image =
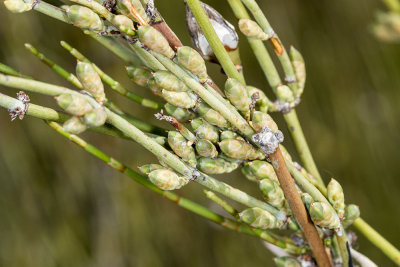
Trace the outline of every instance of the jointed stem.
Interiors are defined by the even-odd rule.
[[[25,75],[20,72],[19,71],[12,68],[4,64],[0,63],[0,73],[2,73],[15,76],[31,79],[32,77],[28,75]]]
[[[294,246],[283,241],[277,239],[271,235],[268,231],[264,231],[260,229],[256,229],[239,222],[226,218],[188,199],[184,198],[173,192],[160,190],[151,183],[143,176],[103,152],[94,146],[75,135],[72,135],[63,131],[61,126],[54,122],[48,122],[49,126],[88,152],[106,163],[111,167],[119,171],[145,187],[162,196],[182,207],[194,213],[218,224],[228,229],[254,236],[256,236],[264,240],[282,248],[289,252],[289,253],[298,254],[304,253],[305,248]]]

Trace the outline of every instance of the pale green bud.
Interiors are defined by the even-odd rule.
[[[313,222],[317,225],[324,228],[332,229],[336,229],[340,228],[340,220],[335,211],[331,206],[323,202],[314,202],[310,205],[309,212],[310,216]]]
[[[119,30],[129,35],[135,35],[135,29],[133,23],[133,21],[126,16],[122,15],[115,15],[112,19],[111,23],[115,25]]]
[[[175,190],[180,188],[188,183],[189,181],[190,180],[185,177],[181,177],[179,176],[174,172],[168,169],[157,169],[152,171],[148,174],[149,178],[149,179],[154,185],[163,190]]]
[[[218,112],[211,108],[210,106],[203,102],[201,102],[197,108],[197,112],[208,122],[213,125],[217,126],[221,128],[226,128],[230,127],[230,123]]]
[[[194,113],[193,113],[188,110],[183,108],[177,107],[168,103],[164,106],[167,113],[175,118],[179,121],[181,122],[185,122],[189,120],[194,118]]]
[[[157,30],[151,26],[146,25],[144,26],[140,26],[139,29],[138,34],[139,32],[139,38],[142,43],[150,49],[165,56],[169,58],[173,58],[175,55],[175,53],[169,45],[169,44],[165,37]]]
[[[201,83],[205,83],[208,78],[207,71],[204,59],[202,57],[197,51],[190,47],[186,46],[183,46],[177,49],[177,59],[180,64],[191,72],[198,77]]]
[[[170,91],[177,92],[184,92],[188,91],[188,87],[176,76],[170,72],[161,70],[154,73],[154,77],[155,81],[159,87],[160,88]]]
[[[252,98],[254,94],[257,94],[258,98],[258,99],[256,102],[256,104],[255,109],[258,110],[263,111],[261,112],[267,113],[270,108],[274,105],[268,98],[263,91],[255,87],[251,86],[247,86],[246,88],[250,99]]]
[[[219,139],[219,133],[217,128],[204,120],[200,118],[198,118],[191,121],[191,125],[196,134],[198,138],[210,140],[213,143],[217,143]]]
[[[66,11],[68,18],[69,22],[75,26],[84,29],[88,29],[94,31],[102,31],[104,28],[104,24],[101,18],[95,12],[88,8],[83,6],[77,5],[71,5],[73,6],[68,6],[64,8]]]
[[[311,205],[314,201],[310,194],[301,192],[300,195],[304,204],[308,210],[309,209]]]
[[[222,131],[220,135],[220,140],[231,139],[236,139],[241,140],[245,141],[244,140],[241,136],[234,132],[229,130],[225,130],[227,131]]]
[[[358,206],[354,204],[350,204],[345,207],[345,213],[344,217],[343,226],[346,227],[350,226],[354,221],[360,217],[360,210]]]
[[[199,139],[196,143],[196,150],[199,155],[204,157],[213,158],[217,156],[218,154],[216,147],[214,146],[212,142],[206,139]]]
[[[269,163],[265,161],[257,160],[256,160],[245,163],[243,169],[246,169],[246,172],[250,174],[256,180],[269,179],[273,181],[278,182],[278,179],[274,170],[273,166]]]
[[[228,79],[225,84],[225,93],[227,97],[230,101],[243,115],[248,116],[249,116],[250,112],[250,104],[246,88],[238,81],[236,79],[228,78]]]
[[[76,73],[78,78],[82,84],[83,88],[88,92],[100,103],[104,103],[105,101],[105,96],[104,87],[101,79],[97,72],[95,70],[91,63],[84,62],[80,61],[78,61],[76,68]]]
[[[226,173],[227,163],[224,159],[220,158],[216,158],[200,157],[198,160],[197,168],[201,171],[207,174],[219,174]]]
[[[341,218],[342,219],[344,215],[345,203],[344,195],[343,190],[341,186],[336,180],[332,178],[327,187],[328,200],[336,211],[340,219]]]
[[[134,0],[118,0],[117,2],[116,0],[117,7],[117,11],[135,21],[137,19],[130,13],[129,9],[132,4],[133,7],[145,21],[149,21],[148,17],[144,8],[140,1]]]
[[[260,132],[264,127],[268,127],[274,134],[277,130],[278,132],[278,126],[269,114],[259,111],[254,111],[252,114],[252,116],[251,125],[256,132]]]
[[[279,223],[276,218],[272,214],[267,211],[257,207],[253,207],[255,208],[250,208],[246,209],[240,213],[239,214],[240,219],[244,222],[248,224],[253,227],[263,229],[272,229],[280,227]]]
[[[63,130],[71,134],[79,134],[83,132],[87,129],[87,126],[83,123],[79,117],[74,117],[76,116],[72,117],[63,123]]]
[[[57,102],[60,107],[70,114],[77,116],[81,116],[93,109],[93,108],[87,100],[83,97],[77,96],[78,95],[64,94],[59,95],[61,96],[55,97]]]
[[[197,162],[195,154],[194,149],[191,145],[184,137],[181,133],[174,131],[170,131],[168,134],[168,142],[173,151],[192,167],[196,166]]]
[[[297,81],[299,93],[298,94],[302,93],[304,89],[306,80],[306,72],[305,63],[301,53],[292,46],[290,48],[290,57],[295,73],[295,74]]]
[[[163,96],[162,93],[162,88],[159,87],[156,82],[154,78],[155,77],[153,77],[149,79],[147,85],[154,95]]]
[[[266,201],[267,202],[273,206],[279,209],[283,207],[285,204],[285,199],[284,194],[281,188],[278,183],[269,179],[264,179],[259,182],[259,188],[260,190],[263,194]]]
[[[225,139],[225,140],[220,141],[219,146],[223,153],[229,157],[236,159],[247,160],[247,159],[252,160],[257,159],[263,155],[258,154],[256,149],[250,144],[245,141],[243,141],[235,139]]]
[[[139,166],[139,170],[144,174],[147,175],[151,172],[155,170],[161,169],[165,169],[162,165],[156,164],[147,164],[145,165],[144,165],[140,167]]]
[[[162,95],[165,100],[169,103],[178,107],[184,108],[188,109],[193,107],[196,105],[196,101],[189,93],[185,92],[176,92],[170,91],[163,89],[162,91]]]
[[[148,83],[149,81],[153,76],[151,72],[151,71],[141,67],[130,66],[126,67],[126,68],[128,75],[133,82],[140,86],[144,87],[148,87]]]
[[[7,9],[13,13],[22,13],[28,11],[30,11],[32,8],[32,3],[27,3],[22,0],[5,0],[4,3]]]
[[[288,86],[284,85],[281,85],[277,87],[276,92],[279,100],[285,102],[293,102],[294,100],[294,96],[291,90]]]
[[[90,127],[98,127],[102,125],[106,122],[107,116],[106,111],[103,109],[105,108],[96,108],[86,113],[83,118],[86,125]]]
[[[250,38],[259,39],[264,41],[270,38],[261,28],[255,21],[248,19],[244,18],[239,20],[239,28],[241,32],[245,35]]]
[[[300,267],[302,266],[301,263],[294,258],[289,256],[282,256],[284,257],[280,257],[274,258],[274,261],[277,267]]]

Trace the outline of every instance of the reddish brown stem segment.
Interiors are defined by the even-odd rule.
[[[269,155],[269,157],[272,163],[285,196],[294,215],[301,227],[307,240],[310,245],[312,251],[317,263],[321,267],[332,267],[332,264],[326,252],[322,241],[318,234],[318,233],[307,212],[299,194],[295,186],[294,181],[289,172],[288,168],[286,167],[284,159],[279,147],[274,153]]]

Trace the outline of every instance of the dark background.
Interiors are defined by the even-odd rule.
[[[271,263],[271,255],[258,239],[224,230],[156,195],[119,174],[54,132],[40,120],[32,118],[11,122],[6,110],[0,110],[0,266],[262,266]],[[333,176],[344,186],[346,202],[360,204],[362,217],[372,225],[395,245],[400,246],[399,178],[400,52],[400,45],[380,43],[369,31],[376,11],[386,9],[379,1],[335,1],[265,0],[259,2],[273,26],[287,47],[292,44],[302,52],[307,64],[307,80],[305,93],[298,111],[304,130],[320,170],[326,181]],[[77,29],[35,12],[11,14],[0,4],[0,61],[42,80],[59,84],[69,85],[25,50],[23,43],[29,42],[73,72],[75,60],[59,46],[59,41],[64,40],[75,46],[112,76],[140,94],[154,97],[129,83],[123,68],[123,62]],[[83,137],[131,167],[156,161],[151,155],[137,144],[86,132]],[[185,26],[183,0],[160,0],[155,2],[167,21],[185,43],[190,44]],[[271,92],[243,36],[241,51],[247,83]],[[363,237],[359,235],[359,249],[381,266],[394,266],[384,255]],[[150,110],[129,102],[113,93],[108,93],[110,98],[141,118],[156,123]],[[220,178],[257,195],[255,188],[238,173]],[[191,184],[178,192],[208,205],[199,185]],[[226,1],[208,0],[212,5],[234,24],[237,24]],[[47,97],[31,94],[31,102],[54,107],[53,99]],[[217,66],[211,64],[210,69],[219,84],[224,82]],[[0,91],[14,96],[16,91],[1,87]],[[287,133],[286,146],[294,153],[292,144]],[[275,115],[281,128],[286,129],[280,115]]]

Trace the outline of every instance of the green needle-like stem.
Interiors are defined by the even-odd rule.
[[[0,72],[6,74],[14,76],[16,76],[31,79],[32,77],[28,75],[25,75],[20,72],[19,71],[12,68],[4,64],[0,63]]]

